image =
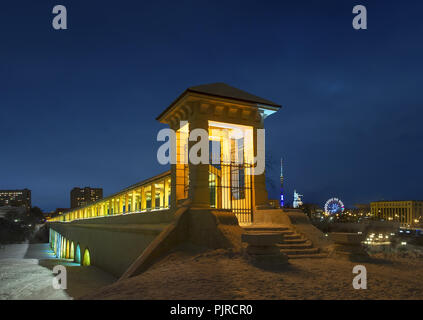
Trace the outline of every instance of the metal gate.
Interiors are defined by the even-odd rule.
[[[209,172],[210,203],[212,208],[221,209],[229,209],[234,212],[240,224],[245,224],[252,223],[252,178],[251,171],[254,166],[249,164],[229,163],[221,163],[217,165],[209,165]]]

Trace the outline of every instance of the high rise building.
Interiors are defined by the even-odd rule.
[[[31,208],[31,190],[27,189],[22,189],[20,190],[0,190],[0,206],[25,207],[27,211]]]
[[[70,196],[71,200],[71,208],[75,208],[87,205],[88,204],[99,200],[103,198],[103,189],[101,188],[96,188],[86,187],[82,188],[76,187],[71,190]]]

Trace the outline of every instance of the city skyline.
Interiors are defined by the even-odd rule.
[[[282,110],[266,120],[266,155],[274,164],[267,174],[275,186],[268,185],[269,197],[279,199],[279,158],[284,158],[284,198],[291,203],[294,188],[304,195],[304,202],[321,204],[331,197],[341,198],[347,206],[379,200],[422,199],[420,182],[423,178],[420,162],[423,152],[420,141],[423,137],[420,121],[423,114],[419,83],[423,45],[418,41],[422,28],[419,24],[421,4],[416,3],[398,8],[394,2],[374,3],[365,1],[369,14],[368,30],[356,31],[351,26],[353,1],[325,1],[318,4],[306,4],[311,9],[305,11],[300,4],[260,4],[247,0],[240,9],[235,2],[224,7],[211,3],[183,10],[176,5],[168,4],[165,11],[159,4],[134,4],[128,8],[102,3],[102,11],[96,10],[96,4],[68,4],[69,30],[57,31],[50,26],[52,1],[41,5],[25,1],[19,4],[7,3],[0,14],[5,46],[1,53],[2,67],[0,104],[7,112],[0,130],[5,139],[2,144],[0,189],[32,189],[32,204],[48,211],[69,205],[69,190],[78,185],[100,186],[106,196],[139,181],[170,169],[157,163],[156,152],[160,144],[156,139],[157,132],[165,126],[150,120],[187,87],[204,83],[223,82],[281,103]],[[29,22],[24,25],[7,13],[21,11],[21,18]],[[160,24],[161,19],[167,19],[167,25]]]

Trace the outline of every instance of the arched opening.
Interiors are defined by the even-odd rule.
[[[57,247],[58,235],[56,234],[54,243],[53,248],[54,253],[57,254]]]
[[[56,257],[59,258],[60,258],[61,250],[62,238],[60,234],[59,233],[57,244],[56,253]]]
[[[80,246],[81,245],[77,244],[75,255],[75,262],[81,264],[81,257]]]
[[[74,246],[74,242],[72,240],[70,247],[70,254],[69,258],[73,260],[75,258],[75,254],[74,250],[75,250]]]
[[[61,259],[65,258],[66,244],[66,238],[63,237],[62,240],[61,254],[60,258],[63,258]]]
[[[64,258],[69,259],[70,257],[70,242],[68,239],[66,242],[66,257]]]
[[[51,247],[54,253],[55,249],[56,233],[53,231],[52,231],[53,233],[51,245]]]
[[[56,257],[59,258],[60,258],[60,254],[61,242],[61,236],[59,233],[58,236],[56,247]]]
[[[88,249],[85,249],[83,260],[83,261],[82,265],[85,266],[90,266],[91,262],[90,261],[90,254]]]

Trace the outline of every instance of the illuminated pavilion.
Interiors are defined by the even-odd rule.
[[[260,153],[264,153],[264,144],[259,142],[259,130],[264,128],[264,119],[280,109],[280,105],[275,103],[222,83],[216,83],[191,87],[187,89],[158,116],[157,120],[167,125],[176,132],[176,164],[171,164],[169,171],[137,183],[127,188],[91,204],[77,208],[49,221],[51,231],[50,241],[55,252],[61,257],[75,260],[83,265],[96,264],[120,276],[146,248],[163,235],[170,225],[174,224],[182,207],[189,207],[190,212],[203,212],[197,217],[204,217],[211,212],[219,220],[222,214],[231,215],[231,224],[252,224],[256,211],[270,206],[265,185],[265,172],[253,175],[255,168],[255,158]],[[187,160],[187,152],[197,143],[187,138],[196,129],[204,129],[208,133],[211,163],[193,164]],[[132,247],[127,254],[115,249],[116,243]],[[109,255],[126,256],[121,264],[112,262]],[[236,138],[235,132],[242,132],[241,138]]]

